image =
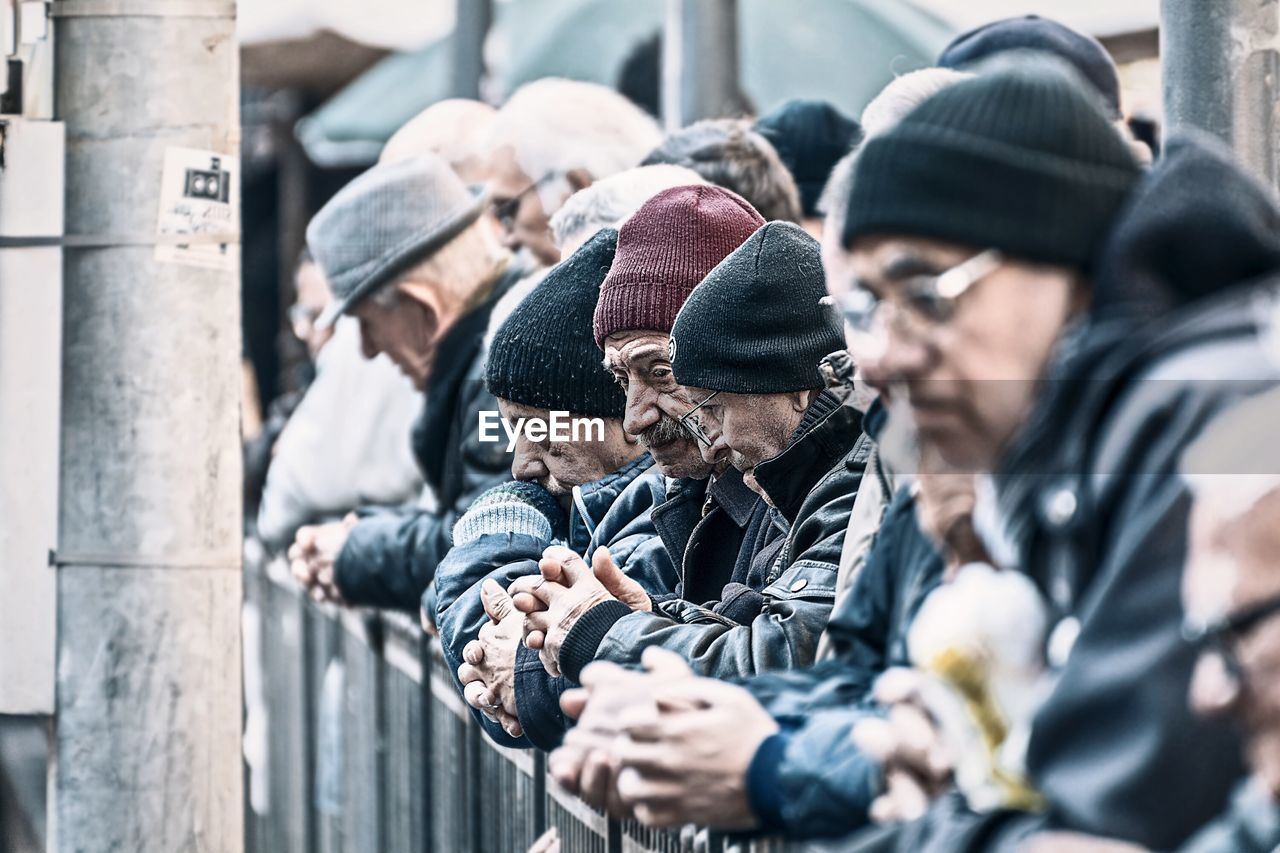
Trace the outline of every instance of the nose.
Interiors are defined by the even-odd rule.
[[[537,481],[549,476],[549,471],[545,463],[539,454],[520,447],[521,442],[515,449],[512,464],[512,475],[515,480],[522,481]]]
[[[380,349],[375,343],[363,319],[360,324],[360,338],[362,355],[367,360],[372,360],[380,353]]]
[[[1228,670],[1221,656],[1214,654],[1202,654],[1198,660],[1194,669],[1190,689],[1190,703],[1195,712],[1204,717],[1215,717],[1223,715],[1233,710],[1239,701],[1241,690],[1238,681]]]
[[[711,441],[710,445],[699,444],[700,452],[705,463],[713,465],[728,457],[730,449],[719,430],[715,427],[704,423],[703,428],[707,436]]]
[[[625,432],[632,436],[638,436],[658,422],[660,418],[660,412],[656,404],[656,395],[640,383],[633,382],[628,385],[623,424]]]
[[[877,388],[883,388],[890,384],[922,377],[930,366],[931,359],[928,345],[922,340],[893,331],[885,331],[883,342],[879,347],[869,347],[861,351],[851,350],[856,364],[869,384]]]

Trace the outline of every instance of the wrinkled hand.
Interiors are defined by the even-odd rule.
[[[898,668],[888,671],[877,680],[873,698],[888,709],[887,718],[870,718],[857,723],[851,735],[854,742],[863,753],[880,764],[884,775],[885,791],[870,806],[870,816],[876,823],[889,823],[913,820],[923,815],[931,799],[940,794],[950,783],[953,765],[935,722],[926,710],[921,693],[921,675],[914,670]]]
[[[578,719],[579,723],[568,732],[562,746],[550,754],[547,767],[556,782],[594,807],[604,809],[616,817],[625,819],[633,816],[630,809],[618,796],[616,782],[621,766],[613,749],[621,733],[620,715],[624,710],[639,705],[654,705],[655,690],[662,686],[692,679],[693,675],[687,663],[676,654],[652,647],[641,656],[645,672],[630,671],[610,662],[591,663],[582,673],[582,687],[567,691],[561,696],[561,706],[568,716]]]
[[[693,677],[656,687],[653,702],[632,706],[619,714],[622,734],[614,748],[620,768],[616,784],[619,797],[643,824],[666,827],[697,823],[724,830],[744,830],[758,826],[759,820],[751,810],[747,788],[747,772],[760,745],[780,728],[772,716],[742,687],[711,678]]]
[[[358,522],[358,517],[352,512],[341,521],[322,525],[310,525],[300,528],[287,554],[292,575],[315,601],[345,604],[344,599],[336,584],[334,568],[338,556],[346,542],[350,531]]]
[[[465,702],[502,726],[512,738],[524,734],[518,719],[514,678],[516,654],[522,635],[523,615],[514,609],[511,599],[498,583],[489,578],[482,587],[481,596],[490,622],[482,626],[477,639],[468,643],[463,650],[464,663],[458,667],[458,678],[463,685]]]
[[[597,548],[590,568],[573,550],[559,546],[546,548],[539,564],[540,574],[517,579],[510,588],[516,609],[525,614],[524,625],[525,645],[538,651],[543,665],[552,676],[560,676],[559,657],[565,638],[581,616],[596,605],[609,600],[620,600],[634,610],[650,611],[652,603],[643,588],[619,569],[607,548]]]

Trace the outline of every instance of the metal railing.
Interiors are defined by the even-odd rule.
[[[458,695],[437,644],[404,614],[344,610],[310,603],[288,576],[284,564],[246,560],[246,617],[259,641],[246,644],[246,671],[257,666],[257,677],[246,677],[247,729],[265,725],[265,752],[248,760],[250,803],[246,824],[249,853],[337,853],[343,851],[402,853],[502,853],[525,850],[548,826],[558,827],[562,853],[781,853],[792,848],[775,843],[736,844],[704,829],[657,830],[609,818],[561,789],[548,777],[543,753],[502,748],[487,739]]]

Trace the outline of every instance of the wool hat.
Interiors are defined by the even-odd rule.
[[[863,130],[858,122],[842,113],[832,104],[823,100],[791,99],[756,121],[755,129],[773,145],[797,184],[805,216],[815,217],[820,215],[817,204],[833,168],[862,138]]]
[[[708,274],[690,295],[672,325],[670,352],[673,373],[680,384],[712,390],[746,394],[779,393],[824,387],[818,365],[823,356],[845,348],[842,323],[836,312],[820,301],[827,295],[818,242],[797,225],[776,220],[763,226]]]
[[[990,22],[957,36],[939,55],[937,66],[966,71],[994,56],[1017,51],[1034,51],[1051,54],[1068,63],[1083,76],[1104,101],[1111,120],[1121,117],[1120,86],[1116,66],[1106,48],[1096,39],[1053,20],[1034,15],[1027,15]]]
[[[889,131],[865,143],[858,157],[842,237],[845,246],[867,234],[906,234],[996,249],[1018,259],[1090,270],[1113,221],[1143,173],[1130,150],[1071,71],[1054,63],[1010,68],[957,83],[925,101]]]
[[[619,232],[603,228],[567,259],[554,266],[495,332],[486,361],[486,383],[491,393],[500,398],[537,408],[566,411],[580,416],[622,418],[626,397],[612,376],[601,366],[600,353],[592,338],[592,319],[601,285],[614,259]]]
[[[691,185],[667,189],[653,196],[619,227],[616,260],[603,283],[594,315],[594,338],[599,347],[609,335],[621,331],[644,330],[668,331],[688,295],[709,272],[765,222],[758,212],[739,195],[715,185]]]
[[[348,183],[313,217],[306,231],[307,246],[323,271],[334,297],[316,324],[323,329],[377,290],[435,253],[478,219],[488,200],[487,189],[468,189],[443,159],[429,154],[414,159],[377,165]]]

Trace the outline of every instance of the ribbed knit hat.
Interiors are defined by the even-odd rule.
[[[925,101],[889,131],[866,142],[858,156],[843,234],[845,246],[867,234],[905,234],[997,249],[1014,258],[1089,270],[1116,215],[1143,173],[1128,147],[1102,113],[1078,76],[1056,63],[1018,66],[955,84]]]
[[[670,341],[670,356],[676,381],[683,385],[742,394],[779,393],[824,387],[818,364],[825,355],[846,348],[841,320],[831,308],[819,302],[827,294],[819,244],[801,228],[791,223],[776,221],[764,225],[706,276],[690,295],[675,320]]]
[[[613,378],[601,365],[600,355],[591,334],[592,317],[602,283],[615,256],[618,231],[603,228],[567,259],[554,266],[495,332],[486,363],[486,382],[491,393],[504,400],[548,410],[560,410],[583,416],[622,418],[626,397]]]
[[[1120,86],[1116,65],[1105,47],[1096,39],[1053,20],[1034,15],[1024,15],[987,23],[958,36],[939,54],[937,66],[960,70],[974,70],[990,58],[1018,51],[1033,51],[1052,55],[1068,63],[1087,80],[1102,99],[1110,118],[1114,120],[1121,117]]]
[[[692,185],[667,189],[652,197],[624,222],[619,230],[616,259],[602,286],[594,317],[594,337],[599,347],[614,332],[642,330],[668,331],[686,298],[705,275],[765,222],[757,211],[739,195],[714,185]]]

